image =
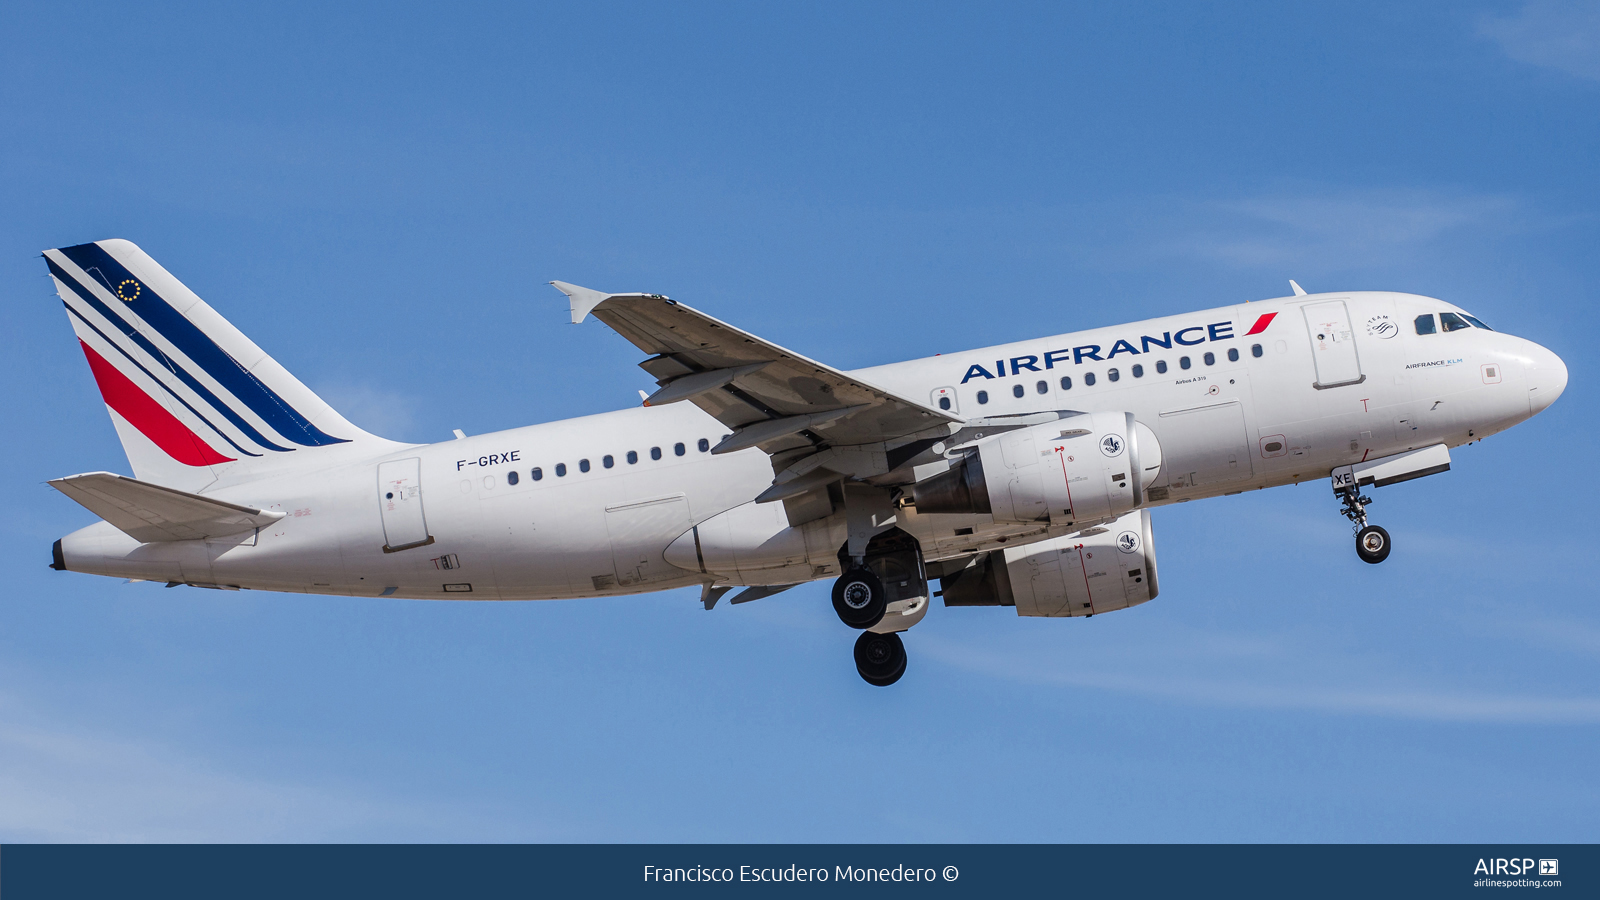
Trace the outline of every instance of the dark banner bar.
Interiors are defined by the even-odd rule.
[[[586,896],[884,895],[937,897],[1062,896],[1168,897],[1213,895],[1231,897],[1487,897],[1556,891],[1555,897],[1594,897],[1600,889],[1600,850],[1595,845],[1537,845],[671,845],[437,846],[107,846],[7,845],[0,849],[0,896],[5,900],[126,897],[194,898],[503,897]]]

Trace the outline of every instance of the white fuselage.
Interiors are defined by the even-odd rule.
[[[756,448],[718,456],[707,452],[728,430],[688,402],[653,408],[636,408],[427,445],[212,488],[206,496],[286,513],[274,526],[224,539],[140,544],[102,521],[62,540],[68,567],[74,571],[211,586],[332,594],[447,599],[547,599],[650,591],[703,583],[780,585],[837,575],[845,516],[837,513],[792,529],[781,503],[753,504],[774,477],[768,457]],[[1293,297],[1056,336],[858,370],[856,378],[971,419],[1048,410],[1129,411],[1156,433],[1161,445],[1162,469],[1146,496],[1154,506],[1327,477],[1333,468],[1435,444],[1457,446],[1506,429],[1547,407],[1565,386],[1566,370],[1554,354],[1527,340],[1477,328],[1418,335],[1416,316],[1461,311],[1438,300],[1397,293],[1357,292]],[[929,560],[1056,535],[1047,528],[996,524],[984,516],[921,516],[907,508],[899,525],[920,539]],[[388,553],[378,466],[385,461],[416,458],[428,544]],[[1325,323],[1317,310],[1342,300],[1349,321]],[[1246,332],[1275,312],[1258,334]]]

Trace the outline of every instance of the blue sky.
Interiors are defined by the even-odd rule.
[[[1139,841],[1600,841],[1600,610],[1593,585],[1596,287],[1600,280],[1600,6],[1511,4],[669,5],[258,7],[5,4],[0,18],[0,296],[7,318],[0,372],[12,437],[1,446],[5,585],[0,602],[0,840]],[[1442,297],[1563,355],[1573,376],[1564,398],[1528,424],[1456,453],[1452,473],[1378,491],[1372,512],[1398,545],[1382,567],[1361,565],[1327,487],[1317,483],[1156,511],[1162,597],[1133,611],[1075,621],[1017,619],[1008,609],[936,609],[908,636],[909,674],[889,691],[862,684],[822,584],[707,614],[691,592],[536,604],[455,604],[167,589],[47,570],[50,541],[91,521],[46,479],[127,465],[37,251],[111,236],[134,240],[359,425],[394,438],[426,442],[627,406],[649,385],[635,349],[596,323],[573,328],[549,280],[668,294],[811,356],[847,368],[1284,294],[1289,277],[1314,290],[1396,289]]]

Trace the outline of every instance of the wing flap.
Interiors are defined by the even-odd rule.
[[[284,517],[286,513],[251,508],[168,488],[107,472],[95,472],[51,480],[50,485],[123,532],[143,543],[195,540],[236,534],[267,525]]]

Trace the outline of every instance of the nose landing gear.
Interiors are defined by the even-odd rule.
[[[1380,563],[1388,557],[1392,545],[1387,531],[1380,526],[1368,525],[1359,529],[1356,536],[1356,547],[1359,558],[1370,564]]]
[[[1342,505],[1341,513],[1352,522],[1355,533],[1356,549],[1359,558],[1366,563],[1375,564],[1383,562],[1390,554],[1392,543],[1388,532],[1380,526],[1367,524],[1366,505],[1372,502],[1371,498],[1360,494],[1360,485],[1351,479],[1351,483],[1335,487],[1335,493],[1340,497]]]

